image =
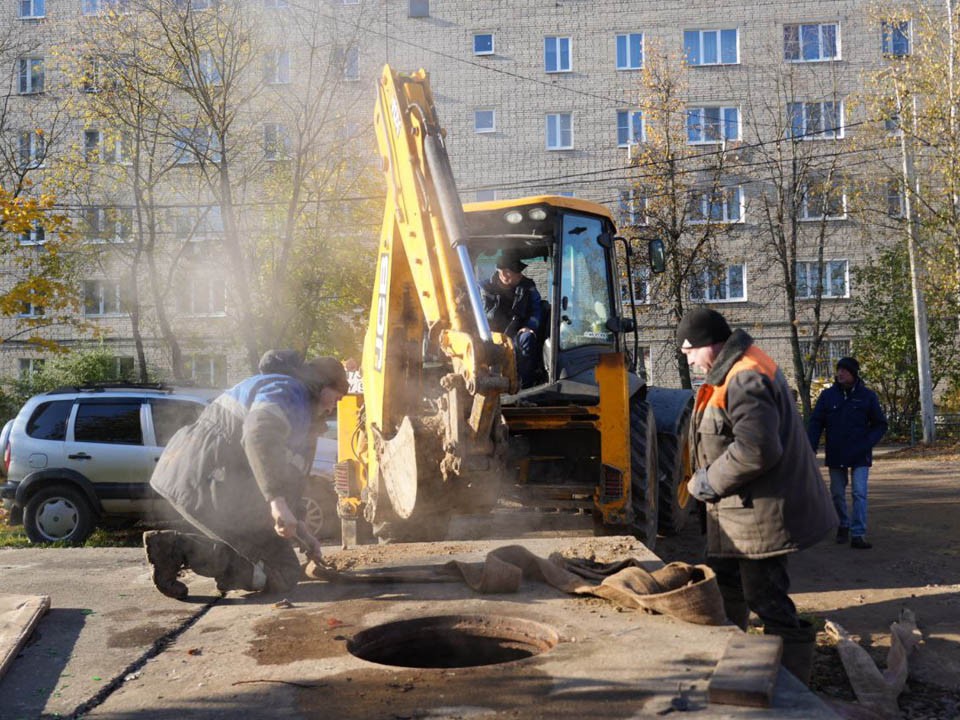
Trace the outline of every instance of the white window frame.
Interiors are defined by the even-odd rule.
[[[826,22],[824,23],[789,23],[784,25],[784,61],[794,63],[827,62],[841,60],[841,31],[840,24],[836,22]],[[804,58],[804,34],[808,28],[816,28],[817,36],[816,41],[818,54],[815,58]],[[826,50],[825,29],[829,27],[834,28],[834,56],[828,56],[824,54]],[[797,57],[791,57],[791,47],[792,41],[787,38],[788,28],[796,28],[797,39],[796,44]]]
[[[474,132],[478,134],[492,133],[496,131],[496,110],[492,108],[478,108],[474,110]],[[484,116],[489,116],[489,123],[481,123]]]
[[[849,259],[832,259],[823,260],[823,293],[821,297],[825,299],[846,299],[850,297],[849,268]],[[798,300],[816,299],[816,292],[819,274],[819,262],[815,260],[811,261],[798,261],[796,263],[796,296]],[[843,294],[835,294],[831,292],[834,277],[839,269],[842,276]],[[842,269],[837,266],[842,265]]]
[[[205,127],[181,128],[174,139],[175,161],[177,165],[186,165],[207,162],[218,163],[222,161],[222,151],[219,146],[219,140],[215,138],[212,129]]]
[[[844,186],[835,185],[830,188],[823,188],[821,183],[817,183],[822,186],[813,192],[806,187],[801,188],[801,196],[798,219],[802,222],[813,222],[829,220],[844,220],[847,216],[847,199]],[[831,199],[830,194],[838,192],[840,195],[841,214],[825,214],[823,206],[828,205]]]
[[[129,11],[129,4],[128,0],[81,0],[81,14],[84,16],[91,16],[96,15],[108,9],[118,13],[125,13]]]
[[[890,218],[903,219],[906,215],[905,195],[903,191],[902,180],[895,178],[887,181],[885,188],[886,212]]]
[[[45,136],[37,131],[28,131],[20,132],[19,141],[20,167],[23,169],[35,169],[43,167],[46,158],[45,141]]]
[[[286,127],[283,123],[269,122],[263,124],[264,159],[273,162],[286,160],[290,158],[290,138]]]
[[[787,120],[790,136],[806,140],[836,140],[845,138],[845,109],[843,100],[829,100],[831,101],[791,102],[787,103]],[[833,106],[831,109],[836,118],[836,125],[831,124],[831,128],[827,128],[828,106]],[[796,118],[800,118],[800,128],[796,122]],[[812,121],[820,127],[811,127]],[[800,113],[796,114],[799,107]],[[819,118],[819,123],[814,122]]]
[[[491,32],[479,32],[473,34],[473,54],[476,56],[487,56],[495,54],[495,35]],[[480,38],[485,38],[489,36],[489,49],[478,49],[477,43]]]
[[[223,276],[207,273],[192,276],[189,282],[184,283],[180,290],[178,298],[178,308],[182,316],[189,317],[226,317],[226,284]]]
[[[221,73],[213,53],[208,50],[202,50],[199,55],[198,60],[198,68],[201,78],[206,85],[213,86],[220,86],[223,82]]]
[[[694,224],[732,224],[744,222],[744,195],[742,186],[720,188],[719,192],[710,191],[694,193],[690,200],[690,214],[689,223]],[[731,208],[736,208],[736,216],[731,215]],[[718,216],[713,215],[715,210],[719,210]]]
[[[288,0],[263,0],[263,6],[267,9],[285,9],[289,7],[289,3]],[[344,4],[348,4],[345,1]]]
[[[569,36],[546,36],[544,39],[544,64],[545,72],[552,74],[572,72],[572,38]],[[555,61],[555,66],[551,68],[550,61],[551,51],[550,46],[553,45],[553,54]],[[566,55],[566,63],[564,66],[564,55]]]
[[[635,188],[621,189],[619,196],[619,224],[625,226],[639,227],[646,226],[648,222],[646,214],[647,202],[646,198],[638,195]]]
[[[851,339],[824,339],[820,346],[820,358],[812,358],[812,348],[813,342],[809,340],[800,340],[801,353],[808,363],[814,363],[813,378],[833,378],[837,362],[840,358],[850,356],[851,352]]]
[[[651,270],[649,266],[643,263],[639,263],[632,267],[633,273],[634,301],[633,305],[649,305],[652,301],[650,283],[652,276]],[[629,307],[631,302],[629,288],[626,277],[622,277],[620,285],[621,297],[621,305],[624,307]]]
[[[28,20],[45,18],[45,0],[18,0],[18,18]]]
[[[881,52],[884,56],[894,58],[902,58],[911,56],[913,51],[913,39],[912,35],[913,25],[912,21],[908,20],[903,20],[899,21],[883,21],[881,24]],[[895,38],[899,35],[906,44],[906,52],[895,52]],[[906,33],[901,29],[906,25]]]
[[[128,241],[133,235],[133,208],[129,208],[94,206],[85,206],[81,210],[86,231],[85,241],[91,244],[114,243],[122,243]]]
[[[45,362],[45,358],[24,358],[22,357],[18,359],[18,379],[28,381],[43,369]],[[22,317],[38,317],[35,315],[22,315]]]
[[[747,268],[745,263],[732,263],[717,267],[708,267],[699,272],[692,273],[689,291],[690,302],[705,303],[722,303],[743,302],[748,299],[747,284]],[[730,297],[731,273],[739,268],[742,296]],[[703,295],[699,297],[694,293],[698,290],[703,290]],[[717,277],[722,273],[722,278]]]
[[[44,227],[37,222],[31,229],[20,234],[19,244],[22,246],[28,246],[43,245],[46,241],[46,235]]]
[[[701,145],[718,144],[728,141],[738,141],[741,137],[741,127],[740,110],[738,106],[724,105],[704,105],[688,107],[686,111],[686,121],[687,145]],[[714,127],[712,123],[708,125],[706,116],[708,111],[716,110],[718,114],[716,126],[717,137],[708,137],[708,130]],[[735,136],[728,137],[729,122],[728,117],[729,111],[736,114],[736,129]],[[693,127],[699,128],[699,137],[691,140],[691,131]],[[690,121],[696,117],[696,122],[693,126]]]
[[[360,59],[359,46],[355,45],[350,45],[339,50],[339,57],[342,64],[342,74],[341,76],[344,81],[358,81],[360,78]],[[288,67],[288,76],[290,72]]]
[[[358,5],[360,4],[360,0],[341,0],[342,5]],[[286,0],[282,1],[286,2]]]
[[[289,49],[283,48],[269,50],[265,55],[264,78],[267,85],[283,85],[290,84],[291,80],[291,70],[290,53]]]
[[[570,112],[560,112],[546,114],[546,149],[549,151],[559,151],[573,149],[574,145],[573,134],[573,114]],[[555,137],[555,142],[551,145],[551,132]],[[564,134],[569,136],[568,142],[564,144]],[[568,127],[564,128],[565,120]]]
[[[200,386],[215,387],[225,384],[227,364],[225,355],[205,353],[195,353],[188,356],[185,365],[190,371],[191,379]],[[218,376],[218,369],[222,369],[223,376]]]
[[[642,69],[644,60],[644,36],[642,32],[630,33],[617,34],[615,42],[616,60],[616,69],[619,71],[630,71]],[[632,42],[635,37],[637,39],[636,43]],[[639,57],[632,57],[636,53]]]
[[[18,94],[22,95],[37,94],[44,92],[45,74],[45,62],[43,56],[29,56],[18,58]]]
[[[83,306],[83,316],[88,317],[116,317],[126,315],[123,309],[125,299],[121,282],[116,280],[100,278],[84,279]],[[98,308],[96,312],[88,312],[88,300],[89,296],[87,292],[89,284],[96,284],[96,298]],[[112,302],[107,302],[108,295],[112,295]],[[113,307],[117,309],[107,309]]]
[[[720,28],[718,29],[693,29],[684,31],[684,55],[689,67],[704,67],[740,64],[739,43],[739,28]],[[724,60],[723,43],[724,33],[734,32],[734,57],[732,61]],[[715,36],[717,53],[716,60],[712,62],[704,60],[705,54],[706,38],[710,36]],[[694,34],[696,38],[696,55],[692,60],[688,42]]]
[[[645,142],[645,125],[642,111],[638,109],[617,110],[617,147],[630,147],[637,144]],[[624,139],[624,131],[626,134],[626,139]]]

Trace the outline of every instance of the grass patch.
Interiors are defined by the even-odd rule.
[[[139,523],[128,527],[116,528],[106,528],[98,527],[84,543],[85,547],[137,547],[141,545],[144,528]],[[61,548],[70,546],[63,543],[55,543],[48,545],[34,545],[29,539],[22,525],[12,526],[8,524],[8,511],[0,506],[0,548],[25,548],[29,547],[46,548]]]

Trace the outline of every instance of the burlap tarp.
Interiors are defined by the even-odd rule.
[[[720,625],[726,622],[721,595],[713,572],[708,566],[674,562],[650,572],[644,569],[638,561],[631,558],[615,563],[599,564],[587,559],[566,558],[557,553],[543,559],[518,544],[498,548],[488,553],[483,562],[475,563],[452,561],[438,568],[435,574],[425,577],[422,572],[406,574],[401,570],[394,573],[376,575],[360,573],[338,572],[326,566],[308,565],[306,570],[308,577],[333,581],[422,582],[450,580],[451,576],[460,579],[475,591],[486,594],[517,593],[523,580],[546,583],[566,593],[604,598],[622,607],[669,615],[695,624]]]

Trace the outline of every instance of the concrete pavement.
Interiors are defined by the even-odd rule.
[[[211,581],[190,575],[191,602],[172,601],[155,592],[140,549],[83,548],[0,550],[0,591],[51,595],[53,607],[0,684],[0,719],[14,720],[43,717],[134,718],[337,718],[561,718],[654,716],[669,708],[680,687],[687,691],[691,710],[700,718],[833,718],[832,712],[784,670],[778,678],[773,709],[765,710],[705,704],[706,683],[734,628],[697,626],[667,617],[622,611],[600,599],[569,597],[552,588],[527,583],[517,595],[478,595],[460,583],[384,585],[305,582],[287,597],[290,607],[276,607],[279,598],[233,593],[220,599]],[[551,650],[516,661],[476,667],[407,668],[370,662],[349,654],[345,643],[361,630],[392,621],[446,615],[479,616],[543,625],[560,640]],[[365,548],[356,552],[357,567],[424,566],[455,560],[476,561],[505,540]],[[658,559],[630,538],[538,538],[519,541],[540,556],[568,549],[603,560],[632,555],[657,565]]]

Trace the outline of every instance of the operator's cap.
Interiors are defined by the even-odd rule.
[[[686,313],[681,320],[677,329],[677,341],[680,346],[686,348],[698,348],[724,342],[731,336],[731,330],[725,318],[717,311],[707,308],[697,308]]]
[[[520,274],[527,266],[520,258],[516,252],[512,251],[505,251],[497,261],[496,265],[497,269],[507,269]]]
[[[344,367],[339,360],[331,356],[321,356],[305,361],[295,374],[307,387],[312,396],[318,396],[325,387],[330,387],[343,394],[348,394],[349,385]]]

